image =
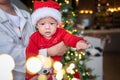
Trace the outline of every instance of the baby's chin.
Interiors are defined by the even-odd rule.
[[[50,34],[49,36],[47,35],[43,37],[47,38],[45,39],[51,39],[52,36]]]

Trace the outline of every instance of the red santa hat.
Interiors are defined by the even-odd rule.
[[[49,0],[45,2],[37,1],[34,2],[34,10],[35,10],[32,14],[31,16],[33,25],[36,25],[37,21],[41,19],[41,18],[48,17],[50,17],[48,16],[52,17],[57,20],[58,23],[62,22],[61,21],[61,16],[62,16],[59,10],[60,8],[59,4],[58,3],[51,0]]]

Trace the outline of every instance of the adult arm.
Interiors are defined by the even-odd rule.
[[[64,55],[67,50],[67,46],[65,45],[63,41],[47,49],[47,52],[48,56],[53,56],[58,55],[59,56]]]

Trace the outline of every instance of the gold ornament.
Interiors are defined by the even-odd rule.
[[[47,80],[47,76],[43,74],[38,76],[38,80]]]

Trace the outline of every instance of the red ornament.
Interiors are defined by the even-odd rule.
[[[79,72],[75,72],[74,77],[80,79],[81,77],[80,78],[80,73]]]

